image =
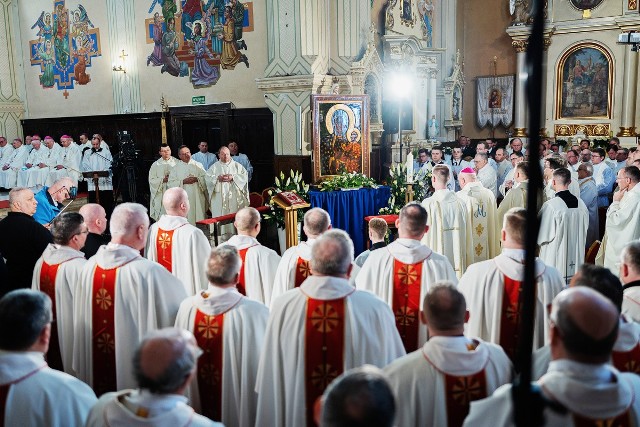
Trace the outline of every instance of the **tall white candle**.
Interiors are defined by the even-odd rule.
[[[407,156],[406,166],[407,172],[407,182],[412,184],[413,180],[413,166],[414,160],[413,155],[414,154],[410,153]]]

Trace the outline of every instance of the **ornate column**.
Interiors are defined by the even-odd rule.
[[[427,120],[430,120],[433,115],[435,115],[441,127],[440,130],[442,130],[443,121],[443,117],[438,117],[437,110],[437,76],[438,70],[433,68],[429,70],[429,76],[428,83],[429,87],[428,92],[428,113]]]
[[[414,126],[416,129],[416,141],[429,139],[427,132],[427,121],[429,120],[431,112],[428,107],[430,96],[431,96],[428,77],[428,70],[424,67],[417,67],[417,77],[415,90],[413,91],[414,95]]]
[[[635,128],[636,104],[637,81],[638,67],[638,53],[631,50],[632,45],[625,45],[623,87],[622,100],[621,123],[620,130],[616,136],[619,137],[633,137],[637,135]]]
[[[21,65],[18,58],[23,58],[20,49],[14,42],[20,39],[16,37],[18,25],[15,20],[18,14],[16,1],[12,7],[12,0],[0,0],[0,37],[0,135],[5,136],[9,141],[18,136],[22,136],[22,130],[21,121],[24,117],[25,108],[20,89],[23,85],[18,70]]]
[[[517,53],[517,70],[515,88],[515,103],[514,126],[514,137],[527,137],[526,120],[526,83],[527,79],[526,64],[526,51],[528,43],[526,39],[513,39],[512,44]]]
[[[548,118],[547,115],[547,103],[545,98],[547,94],[548,82],[553,80],[549,78],[547,73],[548,67],[548,51],[551,44],[551,36],[554,29],[545,29],[543,44],[543,48],[542,71],[542,84],[541,93],[543,98],[541,104],[541,114],[540,116],[542,121],[539,133],[542,138],[547,136],[546,122]]]

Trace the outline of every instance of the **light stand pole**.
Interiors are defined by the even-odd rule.
[[[398,99],[398,139],[400,150],[400,154],[399,163],[402,163],[403,159],[403,151],[402,130],[402,99],[400,96]]]

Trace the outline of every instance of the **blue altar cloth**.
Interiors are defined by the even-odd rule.
[[[332,226],[346,231],[354,242],[355,257],[365,250],[364,223],[364,217],[373,215],[377,215],[380,208],[387,206],[391,191],[388,186],[381,186],[375,189],[371,188],[364,188],[356,190],[346,191],[333,191],[329,192],[315,191],[309,191],[310,203],[312,207],[319,207],[324,209],[330,214]]]

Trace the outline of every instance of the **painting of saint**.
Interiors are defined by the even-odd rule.
[[[205,58],[213,59],[214,56],[207,46],[208,34],[208,25],[200,21],[194,21],[192,28],[192,39],[191,44],[193,48],[190,52],[195,55],[194,66],[191,75],[191,81],[194,86],[207,86],[216,83],[219,77],[219,69],[210,65]],[[203,25],[205,29],[203,33]]]
[[[231,6],[225,6],[224,16],[225,18],[225,22],[222,33],[217,36],[223,43],[221,58],[221,64],[223,69],[234,69],[239,62],[244,62],[248,69],[249,65],[248,58],[243,54],[239,52],[236,41],[235,34],[235,21],[233,18]]]
[[[154,47],[152,52],[147,58],[147,67],[150,63],[154,66],[162,66],[162,44],[163,28],[159,13],[155,12],[154,16],[153,31],[153,35]]]
[[[179,46],[175,29],[175,19],[171,18],[167,23],[167,30],[162,37],[162,57],[163,65],[161,69],[161,73],[166,72],[176,77],[180,76],[180,77],[188,75],[188,66],[186,62],[180,62],[176,55],[176,51]]]
[[[558,73],[558,92],[556,96],[557,102],[557,118],[610,118],[611,85],[613,77],[612,62],[607,51],[598,45],[590,43],[582,43],[568,50],[561,58]]]
[[[491,92],[489,98],[489,108],[502,108],[502,95],[500,90],[496,88],[493,88]]]
[[[323,165],[322,170],[323,175],[335,175],[343,173],[360,172],[362,159],[361,132],[358,127],[360,124],[359,116],[356,120],[356,112],[360,110],[360,105],[337,104],[335,105],[324,105],[327,109],[325,118],[326,132],[322,139],[321,152],[321,156]]]
[[[68,64],[70,51],[69,50],[69,27],[68,12],[61,3],[56,9],[56,17],[53,30],[55,38],[54,44],[56,61],[62,68],[66,68]]]
[[[46,88],[54,86],[54,75],[53,71],[54,59],[52,48],[51,41],[46,41],[44,44],[44,49],[40,48],[38,54],[41,59],[43,63],[43,74],[39,78],[41,85]]]
[[[411,21],[412,19],[412,9],[411,0],[402,0],[402,10],[401,17],[403,21]]]
[[[432,0],[420,0],[418,4],[418,10],[423,19],[422,26],[423,39],[425,40],[427,47],[433,47],[433,33],[434,11],[435,8]]]

